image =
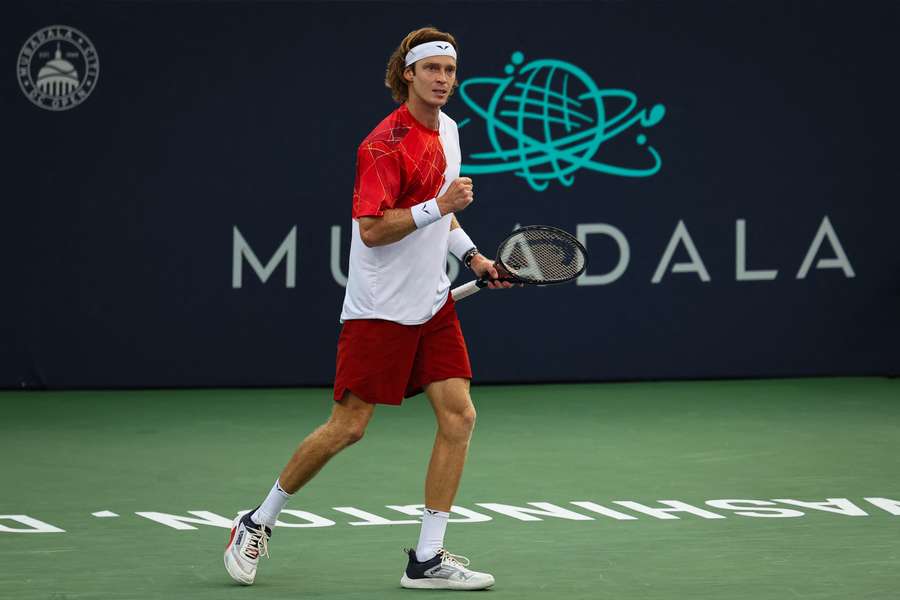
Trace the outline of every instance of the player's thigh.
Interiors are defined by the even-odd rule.
[[[420,340],[412,373],[407,391],[407,396],[416,390],[426,389],[433,383],[439,384],[431,393],[437,397],[445,395],[460,396],[463,391],[468,395],[468,382],[473,376],[465,342],[452,300],[448,302],[423,328],[423,334]],[[451,397],[449,407],[453,408],[457,406]],[[451,382],[446,384],[438,383],[445,381]]]
[[[375,405],[370,403],[366,402],[348,390],[344,394],[342,398],[334,403],[330,420],[332,424],[344,427],[351,427],[365,429],[374,412]]]
[[[470,380],[462,377],[454,377],[432,382],[425,386],[425,392],[431,404],[439,423],[446,421],[457,421],[461,419],[464,421],[474,423],[475,415],[475,409],[470,396]]]
[[[366,319],[345,322],[339,340],[333,399],[340,401],[349,392],[356,397],[372,404],[401,404],[413,367],[420,335],[420,326],[409,326],[382,320]]]

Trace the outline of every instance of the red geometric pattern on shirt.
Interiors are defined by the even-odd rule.
[[[416,121],[404,104],[385,118],[363,141],[358,149],[356,175],[354,187],[352,217],[356,219],[362,216],[382,216],[385,210],[392,208],[407,208],[424,201],[436,197],[443,184],[446,161],[438,132],[430,130]]]

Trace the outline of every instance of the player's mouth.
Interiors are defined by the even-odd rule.
[[[447,90],[433,90],[433,93],[439,97],[444,98],[447,96]]]

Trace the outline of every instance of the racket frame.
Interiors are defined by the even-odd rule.
[[[583,274],[586,270],[588,262],[588,255],[585,246],[571,234],[559,228],[543,225],[531,225],[521,227],[512,232],[499,244],[496,257],[494,261],[495,266],[499,266],[508,276],[492,280],[483,277],[458,286],[451,291],[454,301],[458,301],[479,291],[488,285],[489,281],[502,281],[523,285],[545,286],[566,283],[575,279]],[[583,263],[580,270],[575,274],[565,279],[550,281],[536,281],[528,279],[522,279],[512,274],[500,257],[504,247],[509,240],[526,231],[548,231],[560,236],[573,244],[583,257]]]

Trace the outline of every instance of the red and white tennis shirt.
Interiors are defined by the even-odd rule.
[[[439,116],[439,131],[432,130],[417,121],[404,104],[385,118],[364,140],[358,150],[352,212],[352,231],[348,281],[340,321],[359,319],[384,319],[407,325],[421,324],[429,320],[446,302],[450,283],[445,270],[448,251],[448,239],[452,215],[448,214],[437,221],[413,232],[395,243],[369,248],[362,242],[357,218],[369,216],[380,217],[390,208],[408,208],[443,194],[460,172],[461,156],[456,122],[441,112]]]

